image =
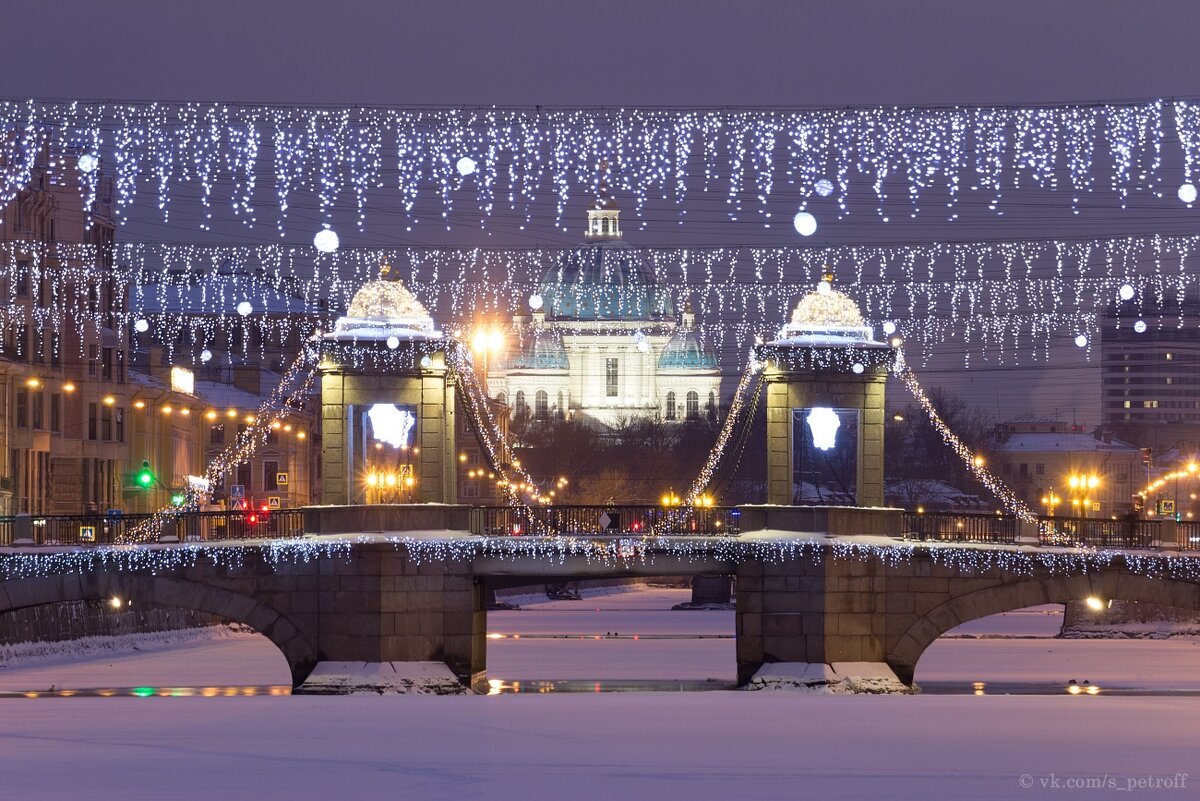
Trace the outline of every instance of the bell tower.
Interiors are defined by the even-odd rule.
[[[620,220],[620,210],[609,189],[606,177],[608,168],[607,162],[601,162],[600,167],[602,175],[597,188],[597,196],[592,207],[588,209],[588,222],[585,236],[589,239],[621,239]]]

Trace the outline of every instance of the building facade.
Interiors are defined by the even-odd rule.
[[[717,359],[703,341],[690,306],[677,315],[668,292],[657,284],[656,276],[641,254],[622,240],[619,209],[602,183],[600,197],[589,211],[584,242],[546,270],[536,293],[529,300],[530,311],[514,315],[504,353],[489,366],[487,377],[489,394],[512,410],[513,417],[541,421],[579,416],[608,428],[642,416],[670,422],[717,417],[721,396],[721,377]]]

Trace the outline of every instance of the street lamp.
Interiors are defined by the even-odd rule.
[[[1092,502],[1089,491],[1097,489],[1102,481],[1097,474],[1074,474],[1068,475],[1068,484],[1072,492],[1072,506],[1078,506],[1081,510],[1081,516],[1086,518],[1088,509]]]

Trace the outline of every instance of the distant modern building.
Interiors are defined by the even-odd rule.
[[[1163,450],[1178,446],[1194,450],[1200,442],[1200,332],[1196,327],[1200,304],[1165,304],[1151,308],[1125,309],[1132,301],[1115,306],[1102,320],[1100,342],[1102,410],[1104,424],[1137,445]]]
[[[717,417],[721,394],[721,377],[717,359],[696,329],[695,316],[688,304],[677,316],[668,291],[657,284],[654,272],[641,253],[622,240],[619,209],[602,182],[597,202],[588,212],[586,241],[546,270],[537,292],[529,299],[530,314],[515,314],[504,354],[488,367],[488,393],[511,408],[515,418],[526,417],[536,421],[580,415],[610,428],[623,420],[647,416],[668,422]]]
[[[1131,510],[1133,494],[1143,487],[1145,472],[1141,452],[1137,447],[1101,432],[1092,433],[1074,432],[1067,423],[1047,420],[1009,422],[1000,427],[1001,442],[993,449],[994,470],[1030,507],[1041,513],[1067,517],[1078,516],[1103,517],[1122,516]]]

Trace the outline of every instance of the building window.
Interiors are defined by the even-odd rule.
[[[707,419],[711,422],[715,422],[717,417],[717,409],[715,393],[714,391],[710,391],[708,398],[706,409],[706,413]]]
[[[560,390],[557,397],[558,402],[557,407],[557,417],[564,420],[566,411],[565,406],[564,395],[562,391]]]
[[[538,420],[547,420],[549,416],[549,412],[548,393],[544,390],[538,390],[535,396],[535,415]]]
[[[1044,463],[1037,463],[1035,466],[1035,473],[1040,476],[1044,475],[1044,467],[1045,467]]]
[[[210,444],[223,444],[225,441],[225,428],[224,424],[218,424],[210,426]]]
[[[113,437],[113,411],[112,407],[106,405],[101,408],[101,419],[102,423],[101,430],[101,439],[105,441],[112,441]]]
[[[528,415],[528,408],[525,399],[525,394],[523,390],[518,390],[515,397],[514,415],[519,418],[524,417]]]
[[[237,470],[237,484],[242,485],[247,496],[251,495],[252,489],[252,467],[250,463],[243,463],[238,465]]]
[[[89,377],[96,377],[97,375],[99,356],[99,346],[92,342],[88,347],[88,367]]]
[[[618,397],[618,359],[614,358],[606,359],[606,397]]]
[[[125,442],[125,434],[124,417],[125,409],[122,407],[114,410],[115,430],[115,441],[120,442]]]
[[[262,463],[263,471],[263,486],[264,490],[269,491],[277,490],[279,485],[277,481],[279,469],[279,465],[277,461],[265,461]]]
[[[98,412],[98,408],[96,403],[89,403],[88,410],[89,410],[88,419],[88,440],[97,440]]]
[[[109,381],[113,380],[113,348],[104,348],[102,352],[102,380]]]
[[[676,405],[677,405],[676,394],[673,390],[667,393],[666,400],[665,420],[672,421],[676,419],[677,412]]]
[[[694,420],[699,418],[699,396],[697,391],[693,390],[687,393],[686,400],[686,415],[688,420]]]
[[[23,388],[17,391],[16,398],[16,426],[20,428],[28,427],[29,390]]]
[[[32,415],[32,427],[36,430],[43,430],[45,421],[44,418],[44,393],[40,389],[31,393]]]
[[[50,430],[55,433],[61,433],[61,407],[62,396],[59,394],[52,394],[50,398]]]
[[[15,294],[19,297],[27,297],[29,293],[29,275],[32,269],[32,261],[17,261],[17,273],[15,277]]]

